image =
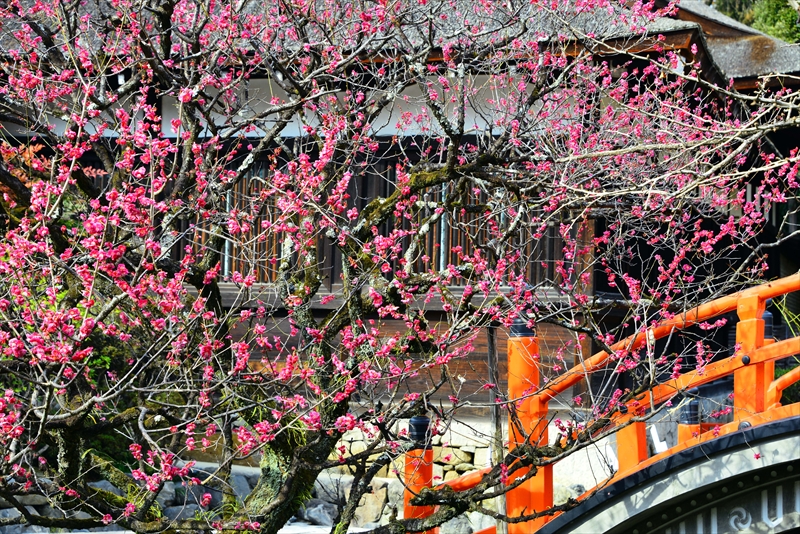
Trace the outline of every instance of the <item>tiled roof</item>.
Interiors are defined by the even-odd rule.
[[[748,34],[761,34],[757,30],[721,13],[711,6],[700,0],[680,0],[679,9],[684,10],[717,23]]]
[[[795,74],[800,73],[800,46],[792,45],[768,36],[758,34],[735,38],[716,38],[708,39],[708,47],[713,59],[722,72],[728,77],[735,78],[741,78],[763,76],[771,74]]]
[[[712,60],[726,77],[737,79],[764,76],[772,74],[791,74],[800,73],[800,46],[787,43],[758,31],[723,14],[700,0],[681,0],[678,8],[691,14],[704,31],[706,45]],[[718,32],[704,21],[725,27],[731,31]]]

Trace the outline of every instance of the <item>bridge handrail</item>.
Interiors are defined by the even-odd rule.
[[[766,396],[766,405],[771,408],[779,405],[782,394],[784,390],[796,382],[800,381],[800,365],[782,376],[774,380],[768,389]]]
[[[658,385],[626,404],[629,413],[616,419],[614,423],[625,424],[635,415],[643,400],[654,406],[669,400],[681,391],[708,383],[728,375],[745,366],[773,361],[800,352],[800,336],[758,348],[748,354],[750,361],[746,364],[739,353],[720,361],[709,364],[703,369],[691,371],[667,382]],[[795,291],[800,291],[800,273],[798,273],[704,303],[691,310],[632,335],[611,345],[610,350],[636,350],[646,343],[648,336],[656,340],[667,336],[675,330],[687,328],[722,314],[737,310],[742,298],[757,297],[762,302]],[[612,355],[606,351],[601,351],[563,374],[547,383],[546,387],[531,396],[546,414],[549,400],[576,384],[588,374],[605,367]],[[781,392],[791,384],[800,380],[800,366],[780,378],[772,381],[766,396],[771,402],[766,406],[775,410]],[[436,486],[436,490],[447,486],[459,492],[475,487],[492,468],[485,468],[459,477]],[[670,453],[688,445],[684,441],[661,455]],[[620,469],[617,475],[629,474],[631,469]]]
[[[707,365],[705,368],[684,373],[678,377],[658,385],[652,388],[627,404],[629,410],[638,407],[645,396],[649,394],[647,401],[653,405],[658,405],[668,400],[682,391],[709,383],[729,375],[737,369],[750,365],[769,362],[800,353],[800,336],[798,336],[762,347],[748,354],[750,359],[749,363],[744,363],[738,354]],[[790,385],[795,374],[782,381],[781,391]],[[800,379],[799,373],[796,379]]]
[[[777,297],[795,291],[800,291],[800,273],[792,275],[704,303],[691,310],[632,335],[609,346],[613,351],[624,350],[636,350],[646,343],[648,332],[652,332],[653,338],[657,340],[667,336],[675,330],[687,328],[722,314],[736,310],[740,299],[749,296],[757,296],[763,300]],[[535,395],[546,402],[580,382],[586,375],[605,367],[611,355],[606,351],[601,351],[568,371],[547,383],[546,387]]]

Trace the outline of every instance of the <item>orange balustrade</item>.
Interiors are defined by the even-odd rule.
[[[763,314],[766,300],[800,290],[800,273],[717,299],[620,341],[610,347],[612,351],[639,349],[649,338],[660,339],[679,329],[683,329],[736,309],[740,319],[737,325],[737,351],[733,356],[658,385],[626,404],[613,422],[621,427],[617,436],[620,469],[612,479],[617,480],[681,450],[738,430],[742,423],[755,425],[800,415],[800,403],[782,407],[779,402],[784,389],[800,380],[800,366],[775,381],[774,376],[774,361],[800,352],[800,337],[777,342],[764,338]],[[605,367],[612,354],[602,351],[539,389],[538,344],[532,332],[513,329],[508,345],[509,369],[509,397],[517,416],[510,424],[509,446],[547,443],[547,418],[549,401],[593,372]],[[636,417],[687,390],[719,379],[734,374],[734,421],[721,426],[691,423],[679,425],[678,445],[648,459],[645,424]],[[511,517],[543,510],[552,506],[552,466],[540,467],[536,475],[507,494],[507,513]],[[449,486],[457,491],[473,488],[492,469],[488,468],[452,480],[437,487]],[[509,523],[509,534],[532,533],[549,519],[540,518],[529,523]],[[406,478],[409,489],[419,491],[416,467],[410,470],[407,455]],[[494,533],[494,526],[480,531],[480,534]]]
[[[630,469],[637,465],[648,458],[648,452],[646,434],[646,427],[644,421],[634,421],[628,423],[619,430],[616,436],[617,448],[617,455],[619,463],[619,470]]]
[[[800,381],[800,365],[779,378],[773,381],[770,385],[767,391],[765,403],[769,409],[775,408],[780,406],[780,401],[783,391],[788,387],[796,382]]]

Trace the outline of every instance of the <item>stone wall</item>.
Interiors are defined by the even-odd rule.
[[[434,455],[434,484],[439,483],[490,465],[490,450],[491,430],[488,420],[478,418],[455,423],[432,439]],[[578,496],[604,479],[616,469],[615,442],[612,437],[592,445],[556,465],[554,469],[554,497],[557,504]],[[362,498],[352,526],[368,529],[389,522],[392,517],[403,518],[403,485],[402,478],[404,459],[401,455],[372,482],[371,491]],[[341,466],[320,474],[312,493],[312,497],[298,513],[294,521],[330,527],[348,498],[354,477]],[[222,496],[219,491],[199,486],[188,487],[180,483],[169,482],[157,499],[166,516],[175,519],[193,518],[198,514],[205,514],[220,504]],[[442,527],[441,534],[470,534],[494,524],[493,518],[473,512],[455,519]],[[258,467],[235,465],[232,470],[231,487],[240,500],[244,500],[259,479]],[[39,496],[26,496],[21,500],[33,512],[53,517],[87,517],[80,512],[60,511],[48,506],[46,498]],[[341,443],[350,454],[365,451],[368,443],[366,436],[357,432],[348,432]],[[50,532],[46,528],[30,526],[13,525],[0,528],[0,534],[18,534]],[[19,512],[0,498],[0,519],[20,516]],[[198,462],[195,475],[203,479],[217,467],[213,464]],[[92,484],[99,488],[122,495],[120,490],[105,481]],[[213,497],[207,509],[200,506],[201,496],[207,492]],[[112,524],[91,531],[120,531],[119,527]],[[495,502],[485,502],[487,508],[494,509]],[[91,530],[76,530],[72,532],[88,532]]]
[[[312,497],[291,521],[321,526],[331,526],[349,496],[354,477],[334,470],[321,474],[315,484]],[[389,522],[392,517],[403,518],[403,485],[401,479],[395,478],[375,478],[371,485],[371,491],[363,496],[352,526],[362,529],[370,529]],[[167,518],[176,519],[190,519],[207,513],[221,504],[222,494],[216,490],[199,486],[188,487],[180,483],[167,482],[157,500]],[[441,534],[468,534],[494,524],[493,520],[480,514],[472,513],[464,517],[453,520],[441,530]],[[61,511],[48,504],[47,498],[31,495],[19,498],[31,513],[52,517],[64,517],[87,518],[88,514],[67,510]],[[241,501],[245,498],[257,482],[259,474],[258,468],[234,466],[230,482],[232,488]],[[27,525],[11,525],[0,528],[2,534],[35,534],[53,532],[120,532],[121,528],[112,523],[106,526],[90,529],[49,529],[44,527]],[[20,512],[0,498],[0,519],[20,517]],[[106,481],[89,484],[94,487],[122,495],[122,491]],[[199,504],[204,493],[210,493],[212,497],[211,503],[205,508]],[[196,472],[196,476],[203,477],[207,472]]]
[[[173,519],[188,519],[195,518],[197,514],[203,514],[220,505],[222,501],[222,492],[201,486],[188,486],[184,483],[174,482],[166,482],[157,499],[158,504],[166,517]],[[32,513],[54,518],[88,518],[89,514],[79,511],[55,508],[45,497],[38,495],[28,495],[17,498]],[[29,525],[11,525],[0,528],[0,534],[18,534],[56,532],[105,532],[120,531],[120,527],[112,524],[90,529],[49,529],[44,527]],[[230,480],[231,488],[240,500],[245,499],[258,480],[258,468],[242,468],[237,466]],[[22,514],[8,502],[0,498],[0,519],[8,519],[18,517]],[[124,492],[107,481],[89,482],[89,486],[123,496]],[[202,507],[200,503],[204,493],[211,493],[212,499],[208,507]],[[207,471],[198,470],[191,474],[200,478],[206,477],[212,470],[212,466],[207,466]]]

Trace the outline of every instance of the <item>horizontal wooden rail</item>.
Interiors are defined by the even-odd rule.
[[[736,310],[740,299],[749,296],[757,296],[763,300],[777,297],[787,293],[800,290],[800,273],[790,276],[711,301],[638,333],[632,335],[610,346],[612,351],[633,350],[643,347],[649,334],[656,340],[667,336],[675,330],[680,330],[708,320],[722,314]],[[611,356],[607,351],[600,351],[581,364],[574,367],[569,371],[550,381],[539,394],[549,400],[580,382],[588,374],[604,368]]]
[[[780,406],[780,401],[783,391],[787,388],[800,380],[800,366],[793,369],[784,375],[773,381],[767,392],[766,405],[770,408],[774,408]]]
[[[655,387],[636,399],[627,403],[628,411],[633,413],[642,407],[642,401],[647,401],[649,408],[659,405],[683,391],[709,383],[729,375],[738,369],[751,365],[773,361],[800,353],[800,336],[764,346],[748,355],[739,353],[720,361],[712,363],[701,369],[687,372],[676,378]],[[743,361],[745,357],[749,358],[748,364]],[[786,381],[787,385],[791,383],[791,378]]]

